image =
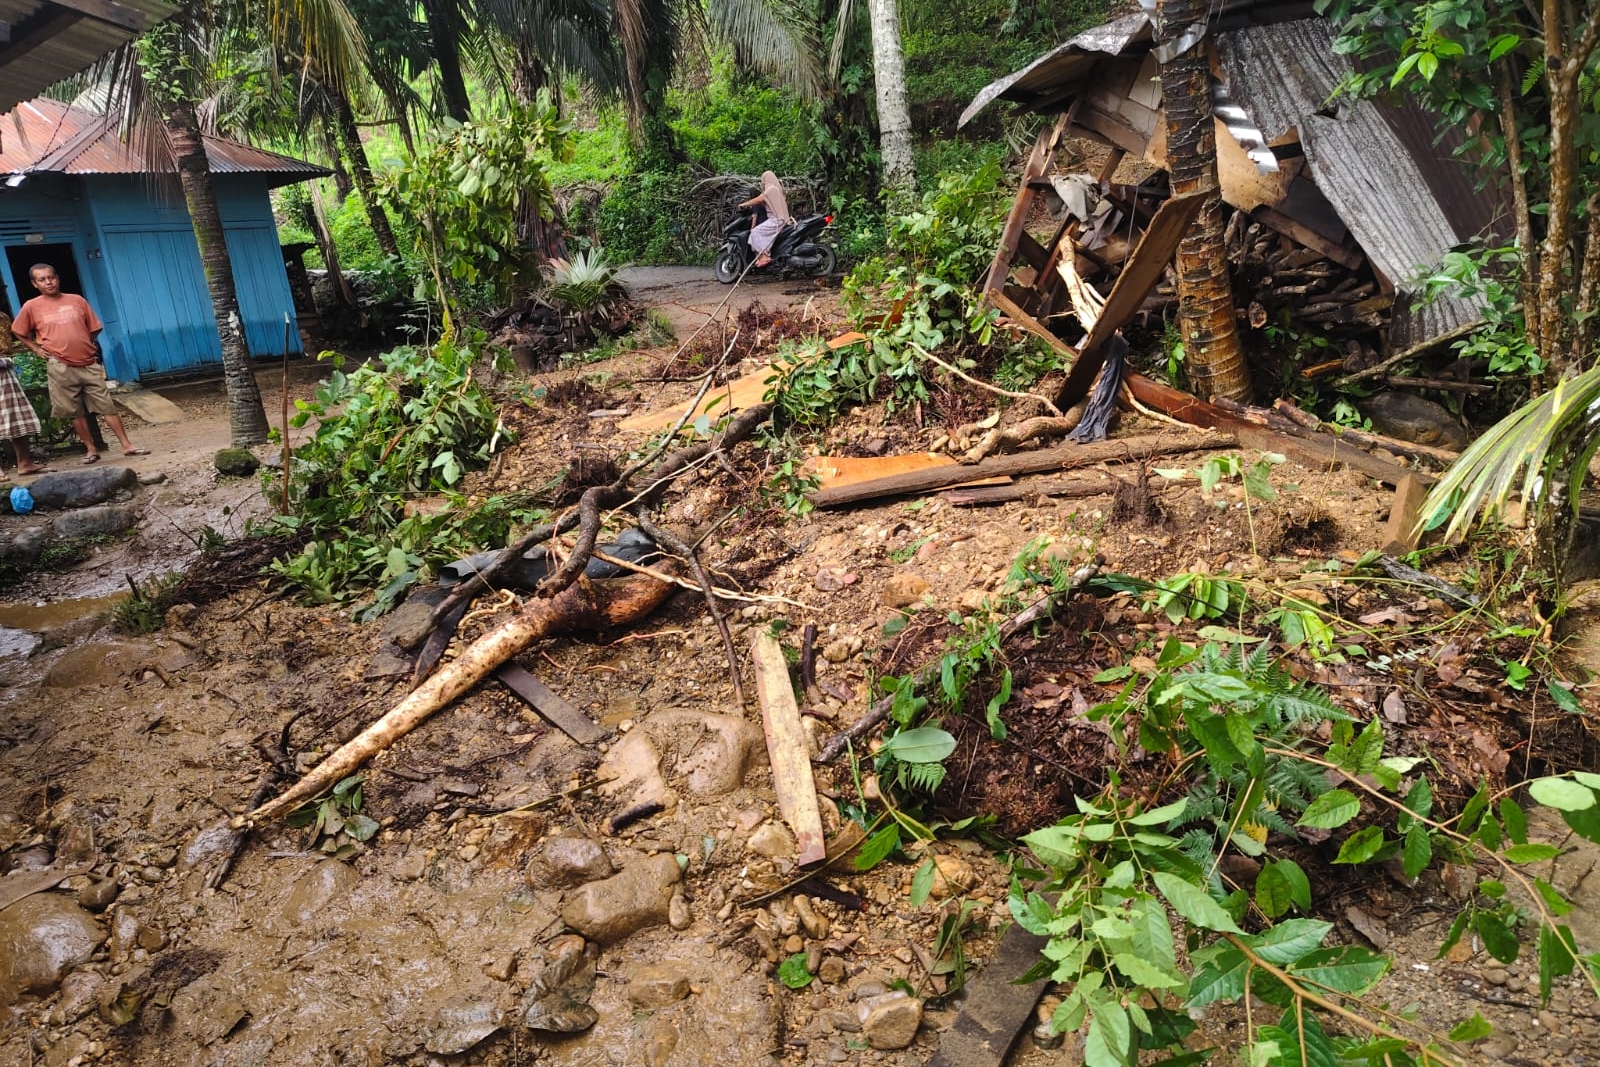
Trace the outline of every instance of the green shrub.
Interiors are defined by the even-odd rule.
[[[725,77],[715,78],[704,91],[680,102],[680,112],[687,116],[671,124],[679,146],[687,158],[714,173],[757,174],[769,169],[779,174],[808,174],[816,172],[821,161],[817,145],[808,134],[804,105],[790,92],[758,85],[738,84]]]
[[[628,175],[614,183],[596,211],[596,225],[600,243],[616,261],[646,264],[665,264],[709,262],[715,251],[715,247],[698,247],[699,242],[691,241],[683,226],[681,205],[686,202],[693,177],[685,167],[671,172],[647,171]]]
[[[380,586],[368,615],[383,611],[425,570],[486,546],[503,544],[512,526],[541,517],[522,497],[502,496],[470,501],[459,489],[465,473],[486,464],[497,421],[493,403],[473,378],[474,347],[445,341],[430,348],[400,347],[347,375],[337,367],[309,401],[297,400],[293,426],[317,419],[316,433],[293,453],[289,469],[290,514],[273,517],[272,526],[311,535],[303,552],[271,564],[272,571],[311,603],[346,602]],[[277,471],[264,474],[266,498],[280,501]],[[425,497],[442,498],[443,507],[414,508]]]

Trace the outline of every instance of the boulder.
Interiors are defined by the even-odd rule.
[[[57,537],[68,539],[95,536],[120,532],[136,525],[139,517],[139,508],[131,504],[107,504],[85,507],[64,513],[54,519],[53,528]]]
[[[214,465],[218,472],[227,476],[246,477],[254,473],[260,466],[260,460],[247,449],[230,447],[218,451],[214,458]]]
[[[1442,405],[1415,395],[1395,390],[1386,390],[1370,397],[1360,404],[1360,409],[1372,422],[1374,429],[1379,433],[1405,441],[1458,451],[1466,447],[1468,440],[1466,432]]]
[[[49,534],[49,527],[42,525],[36,525],[0,532],[0,560],[25,564],[34,562],[39,556],[48,540]]]
[[[36,508],[79,508],[102,503],[121,491],[134,489],[137,485],[137,473],[130,468],[107,465],[96,465],[81,469],[48,473],[37,478],[29,487]]]
[[[664,853],[634,861],[610,878],[586,884],[573,893],[560,916],[569,928],[602,945],[614,943],[641,929],[667,923],[672,892],[681,875],[677,859],[672,855]]]
[[[72,647],[51,665],[43,684],[50,688],[67,688],[114,683],[145,664],[151,658],[148,644],[128,641],[102,641]]]
[[[910,607],[920,602],[930,588],[927,580],[911,572],[899,572],[892,576],[886,583],[880,597],[880,601],[885,607],[894,608]]]
[[[19,996],[28,993],[44,994],[54,990],[68,971],[87,961],[106,936],[94,917],[66,896],[52,893],[40,893],[25,898],[0,912],[0,1005],[14,1003]]]

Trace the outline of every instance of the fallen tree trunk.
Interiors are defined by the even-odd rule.
[[[472,643],[454,660],[352,740],[333,752],[286,792],[236,820],[236,826],[250,826],[285,815],[325,792],[437,712],[459,698],[534,641],[559,631],[630,624],[646,616],[663,602],[673,587],[667,583],[641,576],[612,589],[580,580],[550,599],[530,599],[518,615]]]
[[[1165,434],[1076,444],[991,458],[975,464],[933,467],[813,492],[809,497],[817,508],[837,507],[883,497],[925,492],[1000,475],[1022,475],[1089,466],[1096,463],[1232,447],[1238,443],[1230,434]]]

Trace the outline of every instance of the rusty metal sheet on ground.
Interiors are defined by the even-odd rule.
[[[554,692],[525,669],[515,663],[506,663],[495,672],[495,677],[530,705],[543,717],[580,744],[593,744],[605,738],[609,732],[596,724],[574,706]]]
[[[941,1035],[939,1045],[927,1067],[999,1067],[1020,1030],[1028,1025],[1045,984],[1044,978],[1027,985],[1013,984],[1037,962],[1047,939],[1012,925],[1002,937],[991,960],[968,986],[967,1001],[952,1026]]]

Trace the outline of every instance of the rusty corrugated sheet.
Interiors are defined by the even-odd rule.
[[[12,42],[25,40],[50,20],[60,19],[59,27],[35,46],[0,66],[0,110],[5,110],[78,73],[176,11],[175,7],[159,0],[117,0],[104,10],[105,19],[84,16],[61,6],[33,0],[0,0],[0,21],[10,25]]]
[[[142,149],[120,140],[105,116],[46,99],[37,99],[22,104],[0,119],[0,175],[29,171],[80,175],[161,173],[173,169],[166,161],[148,159]],[[213,174],[265,174],[276,185],[326,175],[329,170],[308,162],[220,138],[205,137],[205,147]]]
[[[1419,158],[1401,140],[1376,103],[1337,97],[1335,91],[1350,67],[1333,50],[1332,29],[1325,20],[1313,19],[1253,27],[1218,35],[1216,42],[1221,68],[1236,101],[1240,101],[1270,139],[1296,127],[1316,185],[1331,202],[1373,265],[1393,284],[1400,296],[1390,323],[1390,343],[1397,351],[1447,333],[1481,318],[1481,302],[1446,296],[1424,307],[1408,297],[1416,291],[1415,276],[1438,263],[1444,252],[1476,235],[1459,230],[1443,210],[1423,169],[1460,166],[1429,153]]]
[[[1026,67],[991,83],[979,92],[959,118],[958,127],[963,125],[996,98],[1003,97],[1030,107],[1040,106],[1048,100],[1058,100],[1088,74],[1098,60],[1108,55],[1119,55],[1137,42],[1149,42],[1151,38],[1150,21],[1141,13],[1136,13],[1084,32],[1061,44]]]

